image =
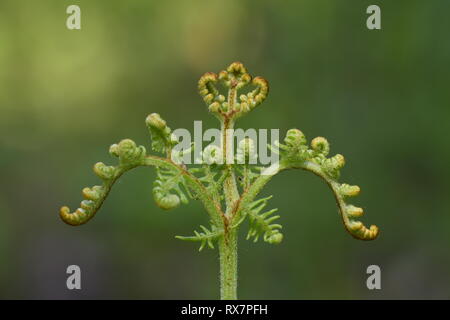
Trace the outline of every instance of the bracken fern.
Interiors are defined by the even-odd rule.
[[[266,167],[254,166],[255,148],[254,141],[248,138],[239,141],[235,164],[222,160],[229,154],[232,143],[229,129],[233,129],[236,119],[246,114],[264,101],[269,93],[268,81],[260,77],[252,78],[241,63],[235,62],[219,74],[207,73],[200,78],[198,85],[199,92],[211,113],[220,120],[222,137],[220,147],[210,145],[200,152],[205,163],[188,169],[185,164],[175,160],[194,150],[195,146],[181,152],[174,149],[179,141],[159,114],[153,113],[146,118],[146,124],[152,137],[151,149],[161,155],[148,155],[145,148],[126,138],[108,149],[110,154],[118,158],[118,164],[112,167],[99,162],[94,165],[94,173],[102,180],[103,184],[83,189],[82,194],[84,198],[79,208],[72,213],[68,207],[60,208],[60,216],[63,221],[71,225],[81,225],[90,220],[100,208],[114,183],[125,172],[139,166],[156,166],[157,176],[153,188],[153,197],[159,207],[166,210],[176,208],[181,204],[187,203],[189,198],[201,201],[209,215],[210,227],[200,226],[200,231],[194,231],[194,236],[177,236],[177,239],[200,242],[200,250],[207,246],[214,249],[214,244],[218,242],[220,264],[221,299],[237,299],[237,230],[247,218],[250,227],[246,238],[256,241],[260,238],[271,244],[279,244],[282,240],[281,225],[275,222],[280,216],[274,214],[278,209],[265,210],[271,197],[256,199],[264,186],[275,174],[288,169],[302,169],[311,172],[325,180],[335,197],[346,230],[354,237],[361,240],[372,240],[378,236],[378,229],[375,225],[367,228],[357,219],[363,215],[363,209],[346,202],[348,198],[358,195],[360,188],[355,185],[342,184],[338,182],[340,170],[345,164],[344,156],[337,154],[329,158],[330,145],[324,137],[314,138],[308,147],[306,136],[298,129],[292,129],[288,131],[282,144],[278,142],[269,146],[271,152],[279,154],[279,163]],[[227,88],[226,96],[220,92],[220,86]],[[238,96],[239,91],[247,87],[251,89]]]

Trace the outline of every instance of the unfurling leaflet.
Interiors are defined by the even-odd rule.
[[[333,192],[345,226],[348,232],[354,237],[361,240],[374,240],[378,235],[379,231],[377,227],[373,225],[369,228],[366,228],[363,223],[356,219],[363,215],[363,209],[346,203],[347,198],[355,196],[359,194],[360,188],[355,185],[342,184],[337,181],[340,175],[340,170],[345,164],[345,160],[343,156],[339,154],[326,158],[330,150],[329,142],[324,137],[316,137],[311,142],[311,148],[308,147],[306,138],[300,130],[296,129],[291,129],[287,133],[283,144],[278,144],[276,147],[279,151],[281,158],[281,169],[297,168],[310,171],[324,179],[327,183]]]
[[[73,212],[65,205],[60,210],[60,216],[63,221],[71,225],[80,225],[85,223],[91,219],[100,208],[114,183],[123,173],[137,166],[141,165],[147,152],[143,146],[136,146],[135,142],[129,139],[124,139],[117,144],[113,144],[110,148],[110,154],[119,158],[119,164],[116,166],[108,166],[101,162],[96,163],[93,168],[94,173],[103,181],[102,185],[94,186],[90,188],[87,187],[82,190],[82,196],[86,199],[81,202],[80,207]]]

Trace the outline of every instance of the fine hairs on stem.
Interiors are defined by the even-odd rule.
[[[200,250],[206,247],[213,248],[218,247],[220,259],[220,299],[237,299],[237,265],[238,229],[246,219],[250,223],[246,239],[256,241],[261,238],[267,243],[278,244],[283,241],[282,226],[275,221],[281,217],[274,214],[278,209],[266,209],[271,197],[257,198],[264,186],[278,173],[290,169],[302,169],[313,173],[324,180],[333,193],[346,230],[356,239],[365,240],[374,240],[380,231],[373,225],[368,228],[358,220],[364,213],[362,209],[346,202],[348,198],[356,196],[361,191],[358,186],[338,182],[340,171],[346,161],[340,153],[329,157],[330,145],[324,137],[316,137],[308,144],[305,136],[299,129],[289,129],[282,143],[278,142],[268,146],[271,151],[279,155],[279,163],[267,173],[268,168],[252,164],[252,151],[255,147],[255,142],[249,138],[242,139],[237,146],[236,162],[223,161],[231,151],[233,137],[228,132],[233,129],[237,119],[245,115],[262,103],[267,97],[269,90],[268,82],[263,77],[252,77],[242,63],[234,62],[226,69],[217,74],[209,72],[204,74],[200,79],[198,85],[199,92],[211,113],[220,121],[221,137],[221,146],[209,145],[201,152],[204,162],[190,168],[175,159],[194,151],[195,145],[185,151],[179,151],[174,147],[180,142],[158,113],[151,113],[145,120],[152,139],[151,149],[160,155],[147,154],[146,148],[127,138],[110,147],[109,153],[118,159],[118,165],[107,165],[101,162],[96,163],[93,168],[95,174],[102,180],[102,184],[82,189],[83,200],[79,208],[72,212],[65,206],[60,209],[60,217],[66,223],[75,226],[83,224],[90,220],[101,207],[113,185],[125,172],[140,166],[154,166],[158,174],[153,187],[153,196],[157,205],[164,210],[173,209],[193,199],[201,201],[209,217],[209,227],[201,225],[192,236],[175,236],[180,240],[200,242]],[[222,87],[228,91],[221,93]]]

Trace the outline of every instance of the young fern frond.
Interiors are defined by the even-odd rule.
[[[363,215],[363,209],[346,203],[346,198],[358,195],[360,191],[359,187],[346,184],[341,184],[337,180],[340,175],[340,169],[344,166],[345,162],[344,157],[340,154],[327,158],[329,151],[329,143],[324,137],[316,137],[311,143],[311,148],[308,147],[306,138],[300,130],[296,129],[290,129],[287,133],[283,144],[278,143],[270,148],[276,152],[279,152],[281,158],[278,168],[271,175],[260,175],[242,196],[237,212],[249,205],[265,185],[276,174],[287,169],[301,169],[309,171],[324,179],[333,192],[346,230],[355,238],[362,240],[373,240],[378,236],[379,230],[377,226],[373,225],[368,228],[361,222],[356,219]]]
[[[332,190],[339,208],[343,222],[348,232],[354,237],[361,240],[374,240],[378,235],[379,229],[374,225],[369,228],[365,227],[363,223],[356,219],[363,215],[363,209],[356,207],[345,202],[346,198],[358,195],[360,191],[359,187],[346,184],[342,184],[337,181],[340,175],[340,169],[344,166],[345,162],[344,157],[340,154],[327,158],[330,149],[328,141],[322,137],[317,137],[311,141],[311,148],[307,147],[305,137],[301,131],[296,129],[292,129],[287,132],[284,145],[280,145],[281,155],[281,167],[286,169],[293,168],[298,168],[310,171],[324,179]]]
[[[171,169],[167,168],[158,168],[157,166],[156,170],[157,174],[157,178],[154,183],[153,192],[154,199],[157,205],[161,208],[165,210],[172,209],[178,207],[180,203],[187,204],[188,200],[185,194],[181,188],[182,185],[186,189],[182,173],[176,170]]]
[[[167,125],[165,120],[162,119],[158,113],[152,113],[147,117],[145,121],[150,133],[152,140],[152,150],[156,152],[165,153],[169,156],[167,157],[170,158],[170,153],[173,146],[177,144],[176,138],[172,135],[171,130]]]
[[[194,231],[194,236],[176,236],[175,238],[185,241],[201,242],[201,244],[198,251],[202,251],[207,244],[209,248],[214,249],[214,242],[218,240],[224,233],[224,231],[219,229],[213,225],[211,225],[211,230],[208,229],[202,225],[200,225],[200,229],[203,231],[197,232],[199,231]]]
[[[260,236],[263,235],[264,241],[273,244],[278,244],[283,240],[283,235],[279,230],[283,227],[279,224],[272,224],[272,222],[280,218],[279,214],[274,216],[272,214],[278,211],[278,209],[274,209],[261,213],[260,213],[267,205],[267,201],[273,197],[271,196],[254,201],[250,204],[247,210],[247,214],[249,221],[250,227],[246,239],[248,240],[252,238],[254,242],[257,242]]]
[[[80,225],[90,220],[101,207],[114,183],[124,172],[139,166],[151,166],[156,168],[156,179],[153,185],[153,196],[156,203],[160,208],[168,210],[188,202],[188,197],[200,200],[208,213],[211,224],[210,230],[203,226],[190,237],[176,236],[180,240],[200,242],[200,251],[206,246],[213,248],[217,240],[220,256],[221,299],[236,299],[237,277],[237,232],[240,225],[248,218],[250,227],[246,238],[256,241],[261,237],[268,243],[276,244],[284,240],[280,224],[274,223],[280,216],[274,214],[278,209],[264,211],[270,197],[255,200],[262,189],[277,173],[289,169],[301,169],[309,171],[324,179],[333,192],[346,229],[353,237],[363,240],[372,240],[378,236],[378,229],[375,225],[367,228],[357,219],[363,215],[363,210],[346,202],[349,197],[356,196],[360,191],[359,187],[339,183],[340,171],[346,162],[340,153],[328,158],[330,149],[328,141],[323,136],[313,139],[309,148],[306,138],[300,130],[292,129],[288,131],[283,143],[276,142],[268,148],[279,156],[279,161],[265,168],[257,166],[256,142],[247,137],[240,141],[237,150],[237,155],[233,155],[233,131],[236,119],[247,114],[266,99],[269,91],[268,81],[260,77],[253,78],[241,62],[235,62],[219,73],[205,73],[200,79],[198,85],[199,92],[211,113],[220,120],[220,145],[210,145],[201,151],[202,166],[188,169],[182,159],[194,150],[193,144],[186,150],[177,150],[178,139],[157,112],[150,114],[145,121],[152,138],[151,146],[153,151],[161,153],[161,156],[147,155],[144,146],[137,146],[132,140],[126,139],[111,146],[110,153],[119,158],[119,164],[113,167],[98,162],[94,167],[95,174],[103,180],[103,184],[82,190],[84,199],[80,207],[72,214],[67,206],[60,209],[60,215],[63,221],[71,225]],[[228,92],[223,94],[218,89],[226,88]],[[229,159],[236,161],[230,163]]]
[[[268,95],[269,89],[268,83],[263,77],[256,77],[252,79],[243,64],[239,62],[234,62],[225,70],[221,71],[218,75],[214,73],[210,72],[205,73],[200,79],[198,85],[199,92],[205,102],[208,106],[209,111],[216,115],[220,120],[227,119],[237,118],[246,114],[264,101]],[[228,96],[228,100],[220,93],[216,86],[219,82],[229,89]],[[246,94],[241,94],[238,98],[237,91],[247,86],[248,84],[256,88]]]
[[[228,175],[228,171],[222,170],[222,166],[214,165],[202,165],[202,167],[189,169],[191,173],[198,173],[202,175],[197,179],[204,184],[206,188],[218,202],[222,201],[223,199],[222,191],[224,182]]]
[[[100,208],[109,193],[112,186],[119,177],[125,172],[137,166],[141,165],[146,155],[146,149],[142,146],[137,147],[134,141],[129,139],[125,139],[117,144],[113,144],[110,148],[110,154],[119,158],[119,165],[115,166],[108,166],[101,162],[95,163],[93,170],[96,175],[103,180],[102,186],[95,186],[91,188],[86,187],[82,190],[82,194],[85,200],[82,201],[80,207],[75,212],[71,213],[69,208],[65,206],[60,209],[60,216],[65,223],[76,226],[83,224],[90,220]]]
[[[73,212],[66,206],[60,208],[60,217],[65,223],[75,226],[83,224],[90,220],[100,208],[107,197],[112,187],[119,177],[127,171],[139,166],[152,166],[156,167],[158,177],[154,184],[153,192],[156,203],[163,209],[171,209],[182,203],[187,203],[187,198],[182,189],[183,187],[188,194],[194,193],[203,204],[211,219],[220,226],[222,213],[220,205],[197,178],[180,165],[173,162],[170,158],[171,149],[175,140],[164,120],[157,114],[152,114],[146,118],[146,123],[150,130],[153,140],[152,146],[155,151],[165,152],[169,158],[163,158],[147,155],[144,146],[136,146],[135,142],[129,139],[125,139],[110,147],[110,154],[119,158],[119,164],[115,166],[108,166],[100,162],[94,165],[94,173],[103,180],[103,184],[89,188],[84,188],[82,192],[84,199],[78,209]]]

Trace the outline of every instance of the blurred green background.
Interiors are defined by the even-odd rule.
[[[450,1],[337,1],[333,0],[277,1],[214,1],[61,1],[1,0],[0,13],[0,298],[59,299],[89,298],[198,299],[218,298],[218,251],[197,252],[198,245],[175,240],[174,235],[187,235],[209,220],[198,202],[165,213],[154,204],[151,194],[154,170],[142,167],[125,175],[115,186],[102,209],[89,224],[76,228],[65,225],[57,215],[61,205],[79,206],[81,188],[99,183],[90,167],[96,162],[116,163],[108,154],[109,145],[127,137],[149,147],[150,141],[143,119],[151,112],[159,112],[173,128],[192,128],[194,120],[202,120],[205,127],[217,126],[197,92],[197,79],[206,71],[218,72],[234,61],[243,61],[251,74],[263,76],[270,81],[271,92],[266,102],[237,124],[244,128],[280,128],[282,136],[292,126],[301,129],[309,139],[322,135],[330,140],[332,153],[342,153],[348,159],[341,181],[361,185],[362,194],[352,202],[365,208],[364,223],[381,227],[380,237],[374,242],[355,241],[343,228],[331,193],[322,181],[308,172],[287,171],[274,178],[262,195],[275,194],[269,206],[280,208],[285,239],[280,246],[245,241],[243,227],[239,251],[239,298],[248,299],[370,299],[450,298],[449,120]],[[82,291],[66,290],[66,266],[77,263],[82,269]],[[382,9],[382,31],[366,29],[366,7],[377,3]],[[366,287],[366,268],[375,263],[382,269],[382,290],[369,291]],[[82,30],[66,29],[66,7],[72,3],[81,6]]]

